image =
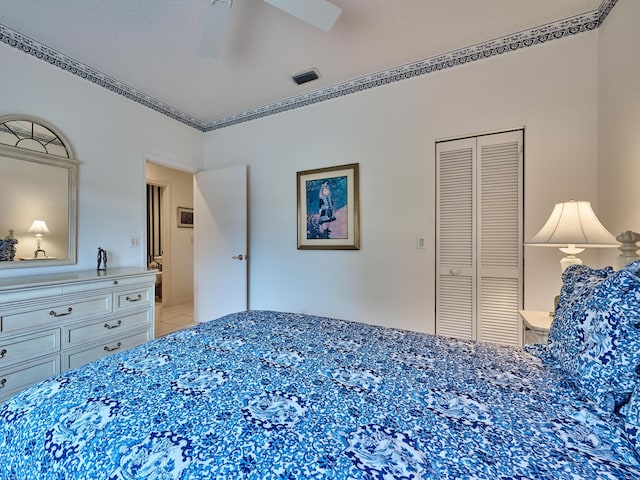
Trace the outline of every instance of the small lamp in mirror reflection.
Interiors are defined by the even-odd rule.
[[[590,202],[573,200],[556,204],[548,220],[541,229],[526,245],[535,246],[556,247],[568,255],[560,260],[562,272],[572,264],[582,264],[582,260],[575,256],[586,248],[599,248],[618,247],[619,245],[615,238],[600,222],[591,208]]]
[[[50,232],[44,220],[35,220],[32,224],[28,231],[30,233],[34,233],[36,238],[37,248],[34,254],[34,258],[38,258],[38,255],[41,251],[43,255],[46,259],[46,252],[41,247],[41,241],[44,234],[49,234]]]

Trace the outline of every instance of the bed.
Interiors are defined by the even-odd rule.
[[[587,297],[620,272],[597,275],[581,270],[572,283],[566,280],[548,347],[539,345],[527,350],[473,342],[308,315],[263,311],[241,312],[192,327],[44,381],[16,395],[0,407],[0,477],[4,479],[289,479],[313,478],[366,479],[628,479],[640,477],[632,417],[635,393],[587,392],[551,346],[576,325],[563,325],[561,311],[575,312],[580,295]],[[592,311],[585,307],[584,329],[597,323]]]

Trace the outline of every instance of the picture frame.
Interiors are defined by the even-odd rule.
[[[344,165],[297,172],[297,248],[301,250],[358,250],[360,246],[359,217],[359,163]]]
[[[193,228],[194,220],[193,212],[193,208],[183,207],[177,207],[178,221],[178,228]]]

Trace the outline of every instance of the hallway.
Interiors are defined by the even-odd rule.
[[[156,302],[155,307],[155,337],[158,338],[182,329],[195,325],[194,316],[194,307],[192,302],[168,307],[163,307],[160,302]]]

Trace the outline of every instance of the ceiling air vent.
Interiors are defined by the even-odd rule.
[[[314,69],[295,75],[291,77],[296,84],[301,85],[308,82],[319,79],[318,71]]]

